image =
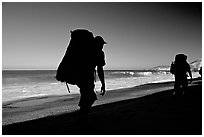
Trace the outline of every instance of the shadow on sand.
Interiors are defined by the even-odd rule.
[[[78,111],[71,113],[48,117],[40,119],[10,125],[2,127],[3,135],[18,135],[20,134],[35,135],[79,135],[144,135],[201,135],[202,133],[202,80],[197,79],[193,81],[192,85],[187,88],[187,91],[184,96],[176,97],[172,96],[173,90],[169,90],[162,92],[157,93],[143,97],[134,99],[130,99],[102,105],[94,106],[91,111],[87,118],[83,122],[78,120]]]

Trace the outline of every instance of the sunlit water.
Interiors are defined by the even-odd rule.
[[[56,71],[52,71],[49,70],[45,71],[3,71],[2,84],[2,101],[4,102],[14,100],[31,97],[43,96],[50,95],[79,94],[79,90],[77,86],[71,85],[69,85],[69,86],[71,93],[68,93],[66,85],[63,83],[56,81],[54,77],[55,77]],[[105,73],[105,77],[106,89],[107,91],[115,89],[126,88],[132,87],[149,83],[156,83],[161,82],[172,81],[174,80],[174,76],[169,73],[165,72],[159,72],[135,70],[123,71],[125,70],[110,70],[112,71],[106,70]],[[100,91],[100,87],[101,85],[99,80],[95,84],[95,91]],[[199,77],[199,74],[197,72],[193,73],[193,78]]]

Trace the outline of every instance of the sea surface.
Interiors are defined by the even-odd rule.
[[[59,82],[55,79],[56,71],[57,70],[3,70],[2,73],[2,102],[5,102],[15,100],[32,97],[52,95],[58,95],[71,94],[69,95],[75,94],[79,94],[79,90],[77,86],[73,85],[69,85],[69,86],[71,93],[68,93],[66,85],[63,83]],[[145,84],[149,83],[153,83],[169,81],[173,81],[174,79],[173,75],[166,71],[141,70],[105,70],[105,80],[107,93],[110,90],[118,89],[123,88],[127,88]],[[95,90],[96,92],[100,92],[100,87],[101,85],[99,80],[97,80],[95,84]],[[198,77],[198,73],[194,73],[192,77]]]

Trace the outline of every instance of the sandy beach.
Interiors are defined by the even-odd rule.
[[[184,96],[177,97],[173,96],[173,82],[157,83],[138,86],[130,88],[115,90],[110,91],[103,97],[98,94],[98,99],[95,103],[88,116],[87,120],[83,121],[78,120],[78,108],[79,94],[71,95],[50,96],[36,97],[19,100],[3,103],[2,108],[2,134],[5,135],[70,135],[84,135],[82,134],[91,135],[178,135],[202,135],[202,79],[194,79],[192,83],[189,86]]]

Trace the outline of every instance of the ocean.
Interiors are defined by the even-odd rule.
[[[71,93],[68,93],[66,85],[63,83],[59,82],[55,79],[56,71],[57,70],[3,70],[2,73],[2,102],[4,102],[21,99],[26,98],[42,96],[55,95],[79,94],[79,90],[77,86],[73,85],[69,85],[69,86]],[[145,84],[149,83],[153,83],[169,81],[173,81],[174,79],[173,75],[166,71],[141,70],[105,70],[105,78],[106,88],[107,92],[111,90],[123,88],[127,88]],[[101,85],[98,79],[95,83],[95,91],[100,92],[100,87]],[[198,75],[194,73],[193,77],[198,77]]]

